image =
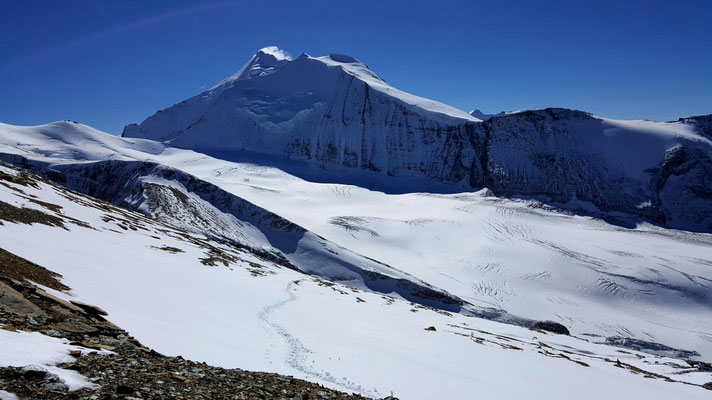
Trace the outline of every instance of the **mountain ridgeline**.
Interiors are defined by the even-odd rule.
[[[362,171],[366,180],[381,176],[400,177],[402,181],[425,181],[449,185],[458,190],[490,189],[495,195],[533,197],[549,204],[627,222],[642,218],[664,226],[704,232],[712,232],[712,142],[710,116],[683,118],[675,122],[627,121],[607,119],[580,111],[556,108],[489,115],[478,112],[472,115],[440,103],[408,94],[392,87],[356,59],[342,55],[312,57],[304,54],[293,61],[268,48],[259,51],[242,69],[205,92],[159,112],[139,124],[128,125],[121,136],[157,140],[176,147],[194,149],[208,153],[249,152],[324,166],[333,173]]]

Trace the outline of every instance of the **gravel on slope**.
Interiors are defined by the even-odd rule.
[[[63,300],[23,279],[37,279],[37,266],[0,248],[0,329],[12,331],[27,331],[70,340],[71,344],[99,350],[109,350],[115,354],[108,354],[70,352],[77,360],[58,366],[77,371],[99,388],[71,391],[55,376],[43,371],[34,371],[16,367],[0,368],[0,389],[16,395],[20,399],[264,399],[367,399],[359,395],[343,393],[320,385],[291,377],[270,373],[221,368],[176,357],[165,356],[145,347],[125,331],[105,319],[105,314],[99,307]],[[52,279],[51,271],[43,269]]]

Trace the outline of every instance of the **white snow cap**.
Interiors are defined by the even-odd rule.
[[[225,86],[233,82],[243,80],[269,75],[277,70],[282,66],[292,60],[291,55],[275,46],[267,46],[257,51],[250,60],[237,72],[231,76],[223,80],[209,90],[211,91],[223,86]]]
[[[257,53],[262,53],[270,55],[274,57],[278,60],[284,60],[291,61],[292,59],[291,55],[287,52],[278,48],[277,46],[268,46],[259,50]]]
[[[423,98],[401,91],[390,86],[385,81],[356,58],[346,55],[334,53],[319,57],[312,57],[304,53],[292,62],[297,63],[311,63],[315,60],[331,67],[340,67],[347,73],[363,81],[371,88],[379,91],[399,100],[408,105],[441,115],[472,121],[480,121],[480,120],[461,110],[432,100]],[[225,89],[233,86],[236,82],[263,77],[273,74],[292,61],[291,55],[275,46],[268,46],[261,49],[237,72],[211,88],[208,92]],[[294,76],[294,79],[303,79],[299,76]]]

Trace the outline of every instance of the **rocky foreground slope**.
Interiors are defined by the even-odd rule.
[[[119,399],[126,398],[173,399],[367,399],[359,395],[340,392],[289,376],[216,367],[178,357],[168,357],[144,346],[127,332],[106,320],[106,312],[95,306],[64,300],[29,282],[40,282],[53,290],[71,290],[58,280],[61,276],[26,260],[0,249],[0,327],[2,340],[11,341],[7,345],[21,345],[12,342],[15,336],[42,335],[58,342],[62,340],[77,349],[69,351],[69,358],[59,366],[63,369],[77,372],[89,382],[82,388],[71,388],[56,375],[37,366],[12,366],[0,367],[0,398],[5,399],[11,393],[21,399]]]
[[[327,166],[337,182],[345,170],[364,170],[363,186],[370,186],[380,175],[456,185],[461,190],[474,190],[486,187],[503,196],[535,196],[553,204],[585,213],[608,216],[623,213],[670,227],[708,232],[712,230],[712,217],[708,211],[712,206],[712,143],[709,136],[709,116],[687,118],[673,123],[610,120],[575,110],[551,109],[492,115],[478,114],[484,121],[448,106],[402,92],[390,86],[358,60],[342,55],[312,57],[305,54],[294,60],[287,59],[269,49],[262,49],[240,71],[209,90],[157,113],[139,124],[127,125],[123,137],[152,139],[171,145],[239,159],[235,152],[254,152]]]

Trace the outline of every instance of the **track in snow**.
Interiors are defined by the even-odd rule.
[[[320,372],[315,370],[307,364],[307,357],[314,352],[306,347],[298,338],[291,334],[281,325],[270,318],[273,313],[287,304],[295,301],[297,298],[294,292],[294,287],[304,280],[296,280],[290,282],[285,289],[287,297],[271,305],[266,306],[258,313],[257,317],[267,325],[279,336],[284,339],[288,347],[285,362],[292,368],[302,373],[311,378],[324,382],[328,382],[342,390],[359,393],[371,397],[377,397],[379,394],[368,390],[359,385],[347,380],[345,377],[340,380],[325,371]]]

